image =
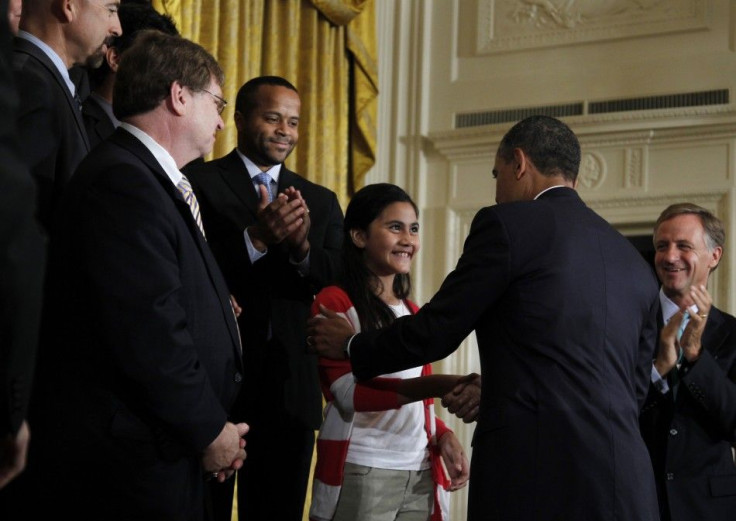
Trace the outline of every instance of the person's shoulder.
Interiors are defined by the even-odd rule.
[[[13,68],[16,74],[20,76],[29,75],[37,78],[46,83],[54,79],[54,76],[59,74],[50,58],[39,48],[33,43],[23,39],[16,38],[14,42],[12,61]]]
[[[336,285],[324,287],[322,290],[321,289],[315,298],[316,302],[336,311],[344,311],[353,306],[351,301],[344,289]]]
[[[211,175],[219,171],[227,170],[231,159],[231,153],[221,157],[207,161],[203,158],[198,158],[185,165],[181,170],[193,183],[202,184],[214,181],[218,176]]]
[[[736,330],[736,317],[719,309],[712,305],[710,312],[710,320],[715,319],[722,322],[728,326],[731,330]]]
[[[317,195],[329,197],[337,197],[334,191],[322,185],[318,184],[283,166],[282,174],[288,178],[288,183],[286,184],[292,185],[303,193],[303,195]]]
[[[102,106],[98,100],[92,96],[88,96],[82,103],[82,110],[83,116],[91,116],[93,119],[98,120],[103,118],[107,118],[107,114]]]
[[[416,314],[419,310],[419,306],[413,301],[409,299],[405,299],[405,303],[409,309],[412,314]]]
[[[488,221],[497,221],[515,223],[527,222],[534,214],[548,214],[552,211],[545,205],[534,204],[536,201],[515,201],[511,202],[498,203],[493,205],[480,208],[476,214],[474,220],[479,222]],[[522,220],[521,216],[524,216]]]
[[[144,171],[148,169],[142,155],[148,150],[141,144],[138,148],[136,142],[127,138],[121,129],[119,129],[106,139],[100,142],[81,162],[76,172],[80,173],[90,171],[101,178],[119,176],[121,171],[125,171],[126,175],[122,179],[130,178],[139,171]]]

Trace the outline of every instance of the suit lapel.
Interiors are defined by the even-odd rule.
[[[293,186],[298,189],[300,189],[300,178],[294,173],[289,170],[282,164],[282,167],[279,175],[279,179],[277,191],[278,193],[283,192],[287,187]]]
[[[110,138],[143,161],[150,169],[152,173],[172,199],[177,210],[184,220],[204,260],[210,281],[217,293],[223,310],[232,340],[237,352],[241,355],[242,349],[238,328],[231,303],[229,294],[223,280],[217,263],[192,214],[190,207],[161,166],[146,147],[136,138],[136,137],[120,127]],[[242,360],[239,355],[236,360]],[[223,281],[222,285],[217,281]]]
[[[46,54],[34,44],[21,38],[15,38],[15,51],[26,54],[37,60],[51,74],[58,86],[64,92],[68,107],[74,118],[81,138],[88,153],[90,149],[90,143],[85,128],[83,119],[76,100],[73,98],[65,80],[61,75],[56,67]]]
[[[709,314],[702,339],[702,346],[715,357],[720,349],[723,345],[725,340],[729,333],[728,328],[724,327],[725,324],[721,312],[717,308],[712,307]]]
[[[249,210],[255,219],[256,214],[257,216],[259,200],[250,176],[242,160],[234,149],[230,154],[218,161],[219,173],[225,183],[248,210]]]
[[[94,121],[94,130],[99,142],[102,141],[105,137],[110,135],[115,129],[115,127],[105,111],[96,99],[90,97],[84,102],[82,113],[89,118]]]

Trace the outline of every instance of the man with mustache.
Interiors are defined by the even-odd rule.
[[[700,519],[723,521],[732,519],[736,506],[736,467],[732,450],[736,435],[736,318],[714,307],[706,287],[710,273],[718,266],[723,252],[725,233],[722,222],[705,208],[689,203],[681,203],[665,208],[654,227],[655,267],[660,280],[661,328],[659,347],[652,369],[650,390],[640,417],[641,430],[652,460],[662,521],[686,521]]]
[[[18,124],[22,153],[37,184],[39,219],[48,230],[62,189],[90,148],[81,113],[81,102],[68,71],[73,65],[100,66],[110,38],[122,34],[117,14],[119,0],[24,0],[18,34],[15,41],[13,63],[20,100]]]
[[[277,519],[283,521],[301,521],[316,431],[321,423],[321,397],[315,357],[306,353],[305,326],[313,296],[339,272],[343,215],[335,193],[288,170],[283,163],[297,144],[299,135],[300,97],[295,87],[282,77],[264,76],[246,81],[237,94],[234,119],[238,135],[237,148],[223,158],[190,167],[186,172],[193,185],[200,204],[207,239],[226,278],[230,290],[243,309],[239,322],[246,370],[238,404],[233,408],[232,421],[245,421],[250,425],[248,458],[238,473],[238,503],[240,519]],[[233,479],[223,484],[212,483],[217,521],[230,520],[232,509]]]

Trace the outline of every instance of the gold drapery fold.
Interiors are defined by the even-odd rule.
[[[354,18],[362,12],[370,0],[311,0],[311,3],[331,22],[336,25],[346,25],[351,22]]]
[[[361,186],[365,174],[375,162],[377,97],[375,14],[374,0],[152,0],[155,9],[173,16],[182,35],[202,45],[215,56],[225,72],[223,94],[230,102],[223,116],[227,125],[217,138],[212,157],[219,157],[229,152],[236,144],[236,131],[232,119],[237,89],[250,78],[261,75],[282,75],[298,88],[302,102],[300,124],[300,142],[286,162],[288,167],[313,181],[336,191],[344,208],[353,189]]]
[[[375,163],[377,144],[378,73],[377,58],[377,47],[375,25],[375,11],[371,0],[371,8],[352,21],[347,30],[347,47],[352,57],[351,69],[352,85],[351,98],[352,104],[351,117],[350,172],[351,188],[356,189],[362,186],[365,175]]]
[[[373,0],[311,0],[312,4],[329,20],[334,24],[347,26],[345,47],[349,54],[350,62],[350,104],[349,115],[350,121],[349,192],[351,193],[362,186],[365,175],[375,162],[378,83],[377,62],[376,64],[377,49],[375,25],[375,9]]]

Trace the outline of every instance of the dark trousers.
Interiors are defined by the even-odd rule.
[[[261,422],[256,419],[247,422],[252,430],[245,436],[247,456],[242,469],[238,471],[238,521],[278,520],[283,521],[301,521],[305,502],[315,438],[314,430],[305,428],[303,424],[287,417],[276,418],[271,414]],[[231,478],[224,483],[210,482],[215,521],[231,521],[233,490],[235,479]]]

